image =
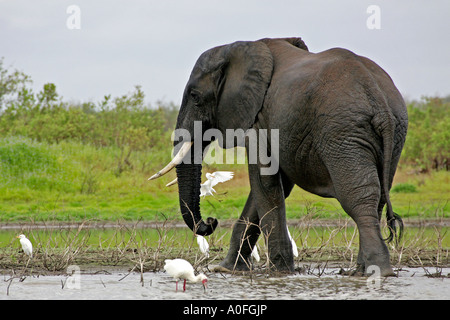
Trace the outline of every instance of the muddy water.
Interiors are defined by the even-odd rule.
[[[323,275],[295,275],[284,277],[268,277],[260,275],[254,277],[213,273],[207,273],[209,280],[206,292],[201,284],[187,284],[187,292],[175,291],[175,281],[164,272],[150,273],[143,273],[143,286],[140,274],[115,271],[86,274],[82,272],[71,277],[63,276],[38,276],[27,277],[22,281],[16,278],[11,281],[8,275],[3,275],[0,284],[0,299],[149,299],[215,300],[220,299],[280,300],[299,299],[441,299],[450,300],[450,278],[447,277],[450,272],[450,268],[445,268],[439,271],[447,278],[427,278],[426,273],[435,273],[435,269],[410,268],[401,270],[397,278],[377,279],[371,279],[342,276],[337,274],[338,269],[327,269]]]

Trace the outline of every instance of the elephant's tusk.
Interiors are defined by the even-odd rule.
[[[177,178],[175,178],[175,179],[167,184],[166,183],[166,187],[168,187],[178,183]]]
[[[192,146],[193,142],[184,142],[183,146],[181,148],[175,157],[162,169],[148,179],[148,180],[152,180],[161,177],[172,169],[177,165],[181,163],[183,159]]]

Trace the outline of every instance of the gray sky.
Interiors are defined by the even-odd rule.
[[[307,1],[297,0],[234,0],[142,1],[28,0],[0,0],[0,57],[4,57],[5,65],[21,70],[32,77],[35,91],[39,91],[46,82],[54,82],[65,101],[99,101],[107,94],[118,96],[132,91],[135,85],[141,85],[148,101],[153,104],[158,100],[179,104],[186,83],[195,61],[202,52],[212,47],[240,40],[255,40],[266,37],[284,37],[301,36],[312,52],[319,52],[332,47],[343,47],[370,58],[376,62],[390,74],[402,94],[409,99],[418,99],[423,95],[436,95],[445,96],[450,94],[450,1],[444,0],[423,1],[413,0],[342,0],[338,1],[326,0]],[[377,5],[380,10],[380,29],[369,29],[366,22],[375,13],[366,11],[370,5]],[[65,12],[70,5],[76,5],[80,10],[80,29],[68,29],[67,20],[73,21],[73,14]]]

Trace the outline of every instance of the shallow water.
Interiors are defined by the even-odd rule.
[[[267,277],[263,275],[251,276],[234,275],[215,273],[207,273],[209,279],[206,292],[201,284],[187,284],[187,292],[181,292],[182,282],[179,283],[179,291],[175,291],[175,282],[170,276],[163,272],[151,272],[143,274],[143,286],[140,280],[141,274],[115,271],[92,274],[80,273],[70,277],[64,275],[58,276],[29,276],[20,282],[18,278],[9,281],[10,275],[2,275],[3,281],[0,282],[0,299],[130,299],[142,299],[146,300],[159,299],[205,300],[232,299],[260,300],[321,299],[440,299],[450,300],[450,278],[431,278],[426,276],[426,271],[422,268],[409,268],[399,271],[398,277],[392,277],[378,280],[372,279],[342,276],[337,274],[338,270],[329,268],[321,275],[295,275],[283,277]],[[443,276],[448,276],[450,268],[445,268],[440,271]],[[431,273],[436,272],[433,267],[426,270]]]
[[[140,282],[141,274],[99,266],[95,269],[85,270],[70,277],[66,275],[30,276],[21,279],[17,278],[10,280],[10,274],[0,274],[0,299],[103,299],[107,300],[122,299],[152,300],[157,299],[173,300],[221,300],[225,299],[250,300],[332,299],[432,299],[441,299],[450,300],[450,268],[443,268],[440,273],[447,278],[431,278],[426,276],[427,272],[432,273],[436,272],[435,268],[403,268],[396,277],[372,281],[365,278],[349,277],[338,274],[339,269],[328,268],[319,276],[317,269],[314,274],[299,274],[283,277],[270,277],[260,274],[251,276],[245,275],[234,275],[206,272],[209,279],[206,292],[201,284],[187,284],[187,292],[175,291],[175,281],[164,272],[148,272],[143,274],[143,286]],[[135,234],[127,228],[82,230],[79,235],[72,229],[54,229],[45,228],[25,230],[38,250],[47,246],[63,246],[75,236],[88,240],[87,246],[95,247],[99,245],[115,247],[118,243],[127,242],[129,237]],[[167,228],[164,232],[165,246],[177,246],[197,249],[193,235],[184,229],[178,230]],[[299,241],[308,241],[308,247],[327,240],[334,231],[327,228],[308,228],[309,233],[305,234],[295,228],[292,233]],[[448,230],[444,227],[438,238],[434,229],[409,229],[412,238],[424,238],[428,245],[440,241],[441,246],[448,247],[448,237],[443,236]],[[12,247],[18,249],[11,254],[18,260],[21,254],[20,245],[15,236],[20,230],[8,229],[0,231],[0,251]],[[161,238],[159,230],[150,229],[139,229],[136,235],[142,238],[146,245],[158,242]],[[230,229],[223,228],[222,233],[216,232],[212,247],[220,248],[228,245]],[[352,238],[353,228],[347,228],[342,233],[348,238]],[[339,237],[333,236],[333,245],[338,246],[342,243]],[[183,283],[179,283],[180,290]]]

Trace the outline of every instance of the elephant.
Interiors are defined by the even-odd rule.
[[[205,236],[212,234],[219,222],[214,218],[202,219],[199,200],[203,153],[214,138],[209,141],[202,136],[208,129],[214,129],[223,135],[222,142],[230,139],[236,144],[245,143],[248,158],[255,149],[250,149],[248,136],[244,137],[244,142],[235,137],[226,137],[234,130],[254,131],[266,144],[269,154],[277,152],[275,173],[262,174],[269,165],[258,157],[252,163],[248,161],[250,192],[240,217],[233,227],[228,254],[220,264],[221,269],[232,271],[245,271],[251,269],[250,255],[261,233],[266,237],[269,265],[272,270],[290,273],[295,271],[293,254],[287,231],[285,201],[295,185],[313,194],[337,199],[346,213],[354,220],[359,232],[359,250],[354,274],[367,275],[369,266],[377,266],[382,276],[394,276],[386,241],[399,240],[403,229],[402,218],[393,211],[389,193],[407,133],[408,119],[405,103],[389,75],[373,61],[343,48],[334,48],[318,53],[312,53],[301,38],[267,38],[254,41],[240,41],[212,48],[201,54],[194,66],[184,91],[175,129],[185,133],[173,141],[175,156],[169,164],[149,179],[156,179],[176,167],[181,214],[187,226],[197,234]],[[385,205],[389,236],[384,240],[379,226]],[[277,131],[277,140],[270,139]]]

